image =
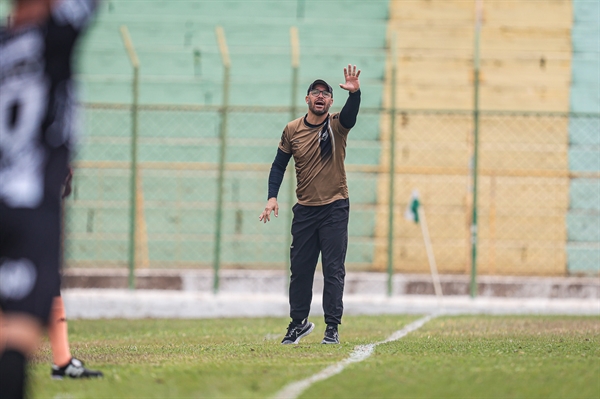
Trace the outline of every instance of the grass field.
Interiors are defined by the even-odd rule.
[[[92,367],[105,372],[105,379],[90,381],[50,380],[50,350],[46,342],[33,362],[31,383],[34,398],[269,398],[290,383],[304,379],[349,356],[356,346],[379,342],[421,317],[411,316],[368,316],[346,317],[340,331],[342,345],[319,345],[324,327],[323,321],[315,319],[317,329],[299,345],[279,345],[288,320],[279,318],[183,320],[76,320],[69,323],[72,352]],[[311,386],[299,397],[307,398],[600,398],[600,317],[552,316],[444,316],[432,319],[419,329],[396,341],[378,345],[370,357],[361,362],[351,364],[339,374]]]

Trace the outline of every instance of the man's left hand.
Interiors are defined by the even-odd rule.
[[[359,77],[361,71],[356,69],[355,65],[353,66],[349,64],[347,68],[344,68],[345,83],[338,85],[343,89],[349,91],[353,93],[359,90],[360,86]]]

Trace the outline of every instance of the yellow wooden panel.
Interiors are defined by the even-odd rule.
[[[498,169],[500,174],[502,169],[540,170],[538,169],[553,170],[568,170],[568,157],[567,148],[559,145],[547,145],[537,144],[521,145],[501,143],[494,143],[490,144],[482,144],[479,151],[480,161],[480,167],[484,169]]]
[[[503,114],[488,115],[484,114],[480,116],[479,136],[482,146],[494,143],[506,143],[514,145],[514,148],[528,148],[527,144],[561,145],[565,150],[568,146],[568,118],[560,116],[535,116]],[[398,145],[403,142],[470,142],[473,134],[472,113],[456,114],[430,114],[426,113],[416,114],[409,112],[400,112],[396,118],[396,136]],[[389,117],[382,119],[382,131],[389,131]]]
[[[566,270],[566,253],[563,241],[548,241],[536,243],[489,242],[482,239],[477,248],[477,266],[478,274],[513,275],[544,275],[551,276],[564,275]],[[467,240],[432,240],[433,253],[439,273],[456,273],[465,274],[470,272],[471,262],[471,247]],[[396,240],[394,251],[394,268],[396,272],[429,274],[430,270],[428,258],[422,238]],[[374,265],[375,270],[385,270],[385,264]]]
[[[492,86],[498,86],[502,85],[515,86],[515,76],[522,75],[522,79],[517,79],[530,87],[544,86],[560,88],[570,83],[570,61],[563,60],[551,63],[541,58],[535,58],[503,66],[506,60],[496,59],[491,59],[484,62],[480,70],[480,83]],[[473,67],[471,62],[455,59],[439,59],[405,60],[397,62],[397,84],[404,86],[408,84],[414,85],[432,83],[443,86],[450,85],[473,85]],[[545,67],[540,67],[541,62]]]
[[[493,86],[504,85],[513,86],[517,82],[528,85],[526,87],[533,87],[541,85],[560,88],[565,86],[569,87],[571,76],[571,64],[570,59],[566,58],[558,59],[549,59],[540,51],[536,51],[534,55],[524,57],[520,54],[507,54],[502,58],[498,57],[492,58],[483,58],[481,64],[481,82]],[[515,58],[508,58],[510,56]]]
[[[405,48],[397,46],[396,52],[397,60],[399,61],[424,60],[436,61],[455,60],[472,65],[473,49],[472,45],[470,46],[464,45],[458,48],[455,46],[451,48],[441,47],[441,46],[432,50],[432,49],[418,47],[414,48]],[[390,30],[390,35],[394,34],[395,30]],[[493,54],[497,54],[499,51],[495,50]],[[482,58],[484,54],[482,51]],[[388,57],[392,55],[389,53]]]
[[[517,111],[535,111],[567,112],[569,91],[568,86],[547,86],[541,85],[529,86],[516,82],[511,85],[490,85],[483,83],[480,87],[480,110]],[[396,97],[397,107],[410,109],[437,110],[471,110],[473,106],[473,88],[471,84],[461,84],[454,80],[452,84],[440,86],[430,82],[421,81],[417,82],[404,82],[404,85],[397,88]]]
[[[486,48],[487,51],[494,50],[501,50],[547,52],[569,52],[571,48],[570,35],[570,28],[540,27],[499,27],[488,26],[484,24],[481,33],[481,48]],[[463,49],[472,51],[474,44],[474,27],[463,25],[422,26],[418,25],[409,25],[401,22],[390,24],[391,32],[396,32],[396,42],[399,49],[429,49],[433,51],[440,49]]]
[[[504,85],[492,85],[482,84],[480,87],[480,109],[485,110],[533,111],[541,111],[564,112],[568,111],[569,87],[552,87],[540,86],[528,87],[526,81],[515,80],[514,84],[510,86]]]
[[[405,219],[405,212],[407,208],[405,204],[396,204],[394,212],[394,229],[395,237],[403,238],[410,237],[415,237],[420,235],[420,229],[417,224],[412,221]],[[447,205],[443,208],[438,205],[435,209],[442,209],[449,213],[441,218],[454,226],[459,230],[468,230],[467,221],[467,208],[461,205],[454,206]],[[387,204],[382,204],[380,209],[378,209],[378,216],[376,224],[375,237],[387,237],[389,220],[389,210]],[[433,215],[433,223],[438,223],[440,218]],[[428,223],[432,223],[429,220],[429,207],[426,212]],[[453,237],[457,235],[450,235],[448,233],[444,234]],[[444,235],[443,230],[440,234]],[[432,204],[431,208],[435,208]]]
[[[390,21],[409,22],[415,21],[427,24],[441,24],[445,22],[452,22],[472,26],[474,19],[474,0],[438,0],[418,1],[390,0]]]
[[[483,6],[483,18],[486,26],[495,27],[511,26],[522,27],[555,27],[570,28],[572,19],[572,9],[571,0],[532,1],[491,1],[487,0],[482,2]],[[421,24],[434,25],[453,23],[469,26],[473,26],[475,17],[475,0],[439,0],[417,1],[393,0],[390,3],[390,20],[401,22],[405,24]]]
[[[552,212],[540,215],[527,215],[527,209],[514,208],[506,209],[491,218],[485,214],[479,213],[478,225],[479,229],[479,236],[483,239],[505,240],[556,241],[566,241],[566,229],[564,213]],[[464,207],[438,207],[427,207],[425,211],[428,228],[432,241],[439,239],[460,239],[468,235],[469,228],[467,221],[472,209]],[[394,236],[400,239],[417,237],[421,235],[420,228],[414,227],[415,223],[405,220],[401,220],[397,223]]]
[[[568,118],[562,117],[546,116],[548,117],[532,116],[508,115],[504,116],[500,115],[490,116],[485,115],[480,118],[480,142],[485,143],[512,143],[516,145],[514,146],[532,143],[549,144],[559,144],[567,148],[568,144]]]
[[[547,87],[543,85],[537,86],[520,85],[516,82],[510,86],[482,84],[479,89],[480,97],[479,105],[481,110],[517,111],[552,112],[567,112],[569,107],[569,87]],[[468,110],[473,109],[473,88],[471,84],[467,85],[456,84],[443,86],[421,83],[417,84],[406,83],[397,86],[396,97],[396,103],[399,108],[431,110],[429,109]]]
[[[572,22],[572,0],[531,1],[484,0],[484,17],[486,26],[495,27],[493,26],[502,27],[508,26],[515,27],[541,27],[570,29]]]
[[[565,240],[543,241],[521,241],[492,240],[480,238],[478,245],[478,271],[482,274],[559,275],[565,273],[566,263]],[[433,252],[439,273],[469,273],[471,261],[471,245],[467,236],[456,239],[432,239]],[[396,239],[394,243],[394,270],[404,272],[429,273],[429,263],[422,236]],[[374,269],[384,270],[387,264],[387,252],[379,251],[383,255],[380,262],[374,262]],[[380,246],[381,251],[385,246]]]
[[[515,275],[535,275],[558,276],[566,274],[566,253],[564,241],[524,242],[518,243],[497,241],[493,243],[483,240],[478,247],[478,271],[482,274]]]
[[[493,274],[560,275],[565,273],[566,210],[568,206],[568,119],[561,117],[489,116],[482,112],[480,122],[480,174],[478,195],[480,272]],[[470,114],[454,116],[425,115],[419,116],[403,113],[396,118],[397,171],[395,201],[395,269],[399,271],[429,273],[429,268],[419,226],[403,220],[403,214],[413,189],[418,189],[425,209],[439,269],[442,273],[468,273],[470,268],[470,231],[471,203],[469,162],[471,157],[473,125]],[[572,9],[570,0],[526,1],[485,0],[481,47],[480,106],[482,110],[537,111],[569,111],[569,100]],[[399,108],[471,110],[473,106],[473,77],[472,70],[474,1],[447,0],[391,1],[389,34],[396,34],[397,50],[397,87],[393,88]],[[379,176],[374,268],[383,268],[386,262],[388,176]],[[381,137],[384,150],[381,160],[383,170],[388,164],[389,120],[383,118]],[[384,88],[384,105],[389,106],[391,91],[388,83]],[[389,76],[391,64],[389,59],[386,66],[386,80]]]
[[[534,145],[504,148],[494,145],[483,145],[479,149],[479,167],[487,171],[492,171],[499,175],[514,171],[519,171],[525,175],[529,170],[534,177],[540,171],[550,173],[554,172],[558,175],[568,169],[567,153],[561,149],[551,148],[538,148]],[[461,171],[469,166],[471,155],[471,150],[467,143],[443,143],[431,144],[399,142],[396,147],[396,165],[397,171],[413,168],[429,168],[440,171],[445,169]]]
[[[472,63],[466,60],[455,59],[436,59],[426,58],[416,59],[405,56],[399,56],[397,64],[397,73],[396,80],[398,85],[402,88],[409,85],[433,84],[442,86],[471,85],[472,79]]]
[[[480,275],[490,274],[497,275],[522,275],[559,276],[566,274],[566,254],[564,243],[555,242],[548,246],[518,245],[499,247],[482,242],[478,247],[477,270]],[[462,244],[452,241],[433,243],[433,252],[439,273],[470,273],[471,262],[470,255],[471,246],[465,240]],[[404,273],[417,273],[430,274],[430,268],[424,244],[417,239],[401,241],[397,240],[394,249],[394,271]],[[385,270],[385,264],[374,266],[374,270]]]
[[[495,208],[497,213],[507,208],[516,207],[522,208],[527,206],[529,214],[546,213],[552,210],[563,213],[568,208],[569,194],[569,183],[568,178],[513,177],[495,176],[481,176],[478,182],[479,205],[483,209],[489,210]]]
[[[425,143],[400,143],[396,150],[398,154],[396,158],[396,167],[425,166],[447,168],[461,168],[466,166],[469,162],[470,150],[467,143],[453,142],[449,143],[442,142],[433,144]]]
[[[481,47],[491,49],[504,49],[533,51],[540,52],[538,51],[571,52],[571,47],[570,28],[538,27],[533,27],[529,26],[523,27],[489,27],[484,24],[481,33]]]
[[[546,187],[528,186],[527,181],[540,180],[532,178],[506,178],[521,182],[522,191],[517,185],[506,185],[498,190],[501,195],[496,194],[492,213],[489,197],[480,193],[479,212],[479,235],[482,240],[491,239],[496,243],[520,241],[527,243],[535,243],[549,241],[560,243],[566,242],[565,211],[568,200],[568,183],[556,188],[557,194],[552,195],[552,182],[558,179],[541,179],[548,180]],[[395,208],[395,237],[401,241],[416,239],[422,239],[420,226],[404,219],[403,213],[407,206],[410,198],[409,185],[418,185],[432,241],[448,239],[469,241],[469,221],[471,210],[464,200],[464,184],[450,184],[439,190],[439,182],[443,180],[444,176],[431,179],[431,176],[412,176],[400,178],[399,183],[402,198],[399,199]],[[382,221],[376,231],[376,237],[387,238],[387,206],[383,205],[378,211],[378,221]],[[376,254],[376,259],[381,263],[387,259],[387,252]],[[422,183],[428,180],[427,184]]]
[[[396,240],[394,244],[394,270],[398,272],[413,273],[430,273],[429,263],[424,243],[422,237],[416,237],[416,238]],[[439,273],[464,273],[467,269],[467,263],[469,262],[467,240],[437,240],[433,246],[434,255]]]
[[[565,242],[567,238],[566,231],[565,214],[560,214],[552,213],[545,215],[537,215],[533,216],[524,214],[526,209],[513,208],[509,210],[515,213],[511,215],[499,215],[494,217],[492,222],[489,218],[483,217],[479,218],[478,223],[480,227],[479,233],[482,238],[493,238],[499,240],[511,240],[546,241],[548,240]]]
[[[547,50],[535,49],[526,49],[526,50],[515,48],[500,48],[480,47],[480,54],[481,66],[488,66],[492,63],[512,61],[510,62],[519,62],[523,63],[528,62],[539,62],[541,57],[543,56],[546,62],[545,67],[551,68],[552,64],[556,67],[566,61],[570,63],[571,57],[571,52],[559,51],[551,49]],[[416,50],[414,54],[419,54]]]
[[[442,210],[458,229],[467,232],[468,228],[464,214],[466,203],[465,197],[466,177],[462,176],[433,176],[411,175],[399,175],[396,177],[395,194],[394,217],[395,222],[394,227],[395,237],[417,237],[421,234],[419,226],[405,219],[404,214],[409,202],[413,190],[418,190],[422,202],[427,209]],[[375,237],[379,239],[386,239],[388,232],[389,210],[388,206],[389,188],[389,179],[385,177],[378,180],[378,205],[376,213]],[[375,263],[382,263],[387,256],[386,248],[376,249],[375,256]]]
[[[396,133],[397,145],[406,142],[436,143],[441,142],[455,143],[468,142],[472,134],[473,125],[472,120],[472,114],[433,114],[423,113],[417,114],[400,112],[396,118]],[[389,125],[389,121],[388,124],[382,127],[386,129]]]
[[[440,109],[463,110],[472,110],[473,102],[472,86],[456,85],[442,87],[432,84],[422,84],[413,86],[404,87],[399,90],[396,99],[397,107],[401,108],[416,109]]]
[[[520,80],[514,75],[507,75],[495,84],[487,82],[485,76],[480,87],[480,110],[488,110],[568,112],[569,86],[567,81],[561,78],[562,84],[533,83],[525,79]],[[439,71],[432,71],[431,79],[418,75],[414,78],[400,72],[396,96],[397,107],[411,109],[428,109],[469,110],[473,108],[473,84],[467,81],[470,76],[470,72],[467,70],[448,72],[449,78],[446,83],[439,82],[439,76],[447,72]]]
[[[489,170],[494,170],[500,175],[505,171],[519,170],[524,174],[531,170],[535,177],[537,170],[556,171],[568,171],[568,161],[566,149],[540,145],[530,144],[529,147],[509,144],[488,144],[482,143],[479,150],[479,168]],[[400,169],[413,167],[441,169],[445,168],[454,169],[463,169],[468,167],[471,157],[471,150],[468,143],[452,142],[427,143],[397,142],[396,147],[396,168]]]
[[[468,230],[465,214],[462,209],[458,208],[454,209],[446,207],[447,213],[435,213],[430,211],[430,208],[424,209],[426,217],[427,224],[430,236],[433,241],[440,239],[461,239],[465,237]],[[421,232],[420,227],[415,223],[407,220],[403,220],[398,225],[396,237],[400,239],[408,238],[421,237]]]
[[[403,175],[401,174],[396,176],[395,195],[396,204],[404,209],[411,200],[411,194],[414,189],[418,191],[421,202],[434,212],[438,211],[435,207],[441,205],[445,207],[459,207],[465,205],[465,198],[470,178],[466,176],[417,175]],[[448,212],[448,209],[443,209],[443,212]]]
[[[544,240],[566,240],[566,229],[564,212],[550,211],[540,215],[527,215],[527,208],[516,208],[504,209],[502,213],[492,215],[480,208],[478,223],[481,237],[502,240],[514,240],[529,239],[533,241]],[[471,211],[470,207],[428,206],[425,212],[431,238],[460,238],[468,234],[469,227],[468,222]],[[402,214],[400,214],[395,227],[396,237],[400,238],[415,237],[421,234],[419,228],[413,228],[413,222],[404,219]],[[507,215],[506,212],[514,212]]]
[[[472,26],[467,26],[455,24],[447,26],[437,26],[433,30],[431,26],[407,26],[403,24],[390,23],[390,28],[396,35],[396,44],[399,49],[428,49],[432,50],[441,49],[469,49],[472,51],[474,40],[474,30]]]
[[[410,201],[412,192],[417,189],[421,202],[431,207],[439,206],[450,207],[461,207],[465,205],[465,198],[467,194],[467,188],[469,180],[467,176],[446,176],[426,175],[419,176],[415,175],[405,175],[397,174],[395,182],[395,194],[394,205],[401,208],[402,213]],[[378,193],[383,199],[381,205],[387,207],[389,187],[384,185],[390,181],[387,179],[382,179],[382,184]],[[448,209],[444,209],[443,212],[448,212]],[[387,214],[387,209],[382,210]]]
[[[517,65],[504,66],[504,60],[490,61],[490,66],[483,66],[481,76],[481,105],[483,109],[522,110],[540,110],[567,111],[570,82],[570,66],[568,61],[562,61],[561,65],[554,63],[552,68],[539,69],[539,60],[531,60],[521,62]],[[460,60],[406,60],[399,62],[397,72],[397,98],[406,108],[463,109],[472,105],[472,66]],[[439,94],[439,98],[435,99],[427,96],[426,90],[434,90]],[[454,103],[461,98],[460,107]]]

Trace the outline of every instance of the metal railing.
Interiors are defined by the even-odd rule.
[[[216,274],[220,268],[286,268],[293,181],[288,170],[280,194],[281,217],[265,226],[257,221],[266,200],[267,178],[281,133],[272,126],[284,126],[292,112],[289,107],[242,107],[174,106],[138,106],[139,129],[137,166],[132,165],[129,105],[85,104],[87,134],[75,163],[74,194],[67,201],[67,267],[128,267],[127,248],[136,248],[134,268],[214,268]],[[419,191],[422,208],[426,211],[432,246],[440,273],[469,273],[471,194],[472,113],[466,112],[361,109],[359,120],[349,137],[346,164],[352,207],[347,265],[350,270],[429,273],[428,260],[420,229],[403,217],[414,190]],[[597,165],[578,161],[569,143],[569,126],[573,123],[598,129],[598,115],[481,112],[480,184],[479,273],[509,275],[569,275],[569,246],[588,247],[588,255],[578,255],[578,272],[596,272],[599,240],[593,224],[600,213],[593,196],[600,182]],[[396,157],[394,174],[390,166],[390,121],[394,122]],[[133,172],[139,175],[135,202],[127,188]],[[132,246],[128,217],[134,217],[139,243]],[[217,227],[216,209],[223,209],[222,230]],[[229,132],[222,137],[221,119],[226,118]],[[592,144],[588,151],[599,151]],[[254,130],[247,129],[250,120]]]
[[[351,199],[350,240],[347,261],[348,270],[387,271],[389,294],[393,273],[451,273],[496,275],[541,275],[598,274],[600,261],[600,207],[597,195],[600,185],[599,114],[482,111],[477,108],[463,111],[398,109],[392,98],[389,108],[363,108],[348,141],[346,166]],[[75,162],[74,195],[66,201],[66,267],[129,267],[129,287],[134,288],[134,270],[150,268],[213,268],[213,290],[218,291],[221,268],[287,269],[289,262],[291,208],[295,201],[295,181],[292,164],[288,169],[280,195],[280,218],[264,226],[257,221],[266,200],[267,180],[281,130],[288,121],[305,113],[296,104],[300,47],[296,28],[290,28],[291,58],[291,106],[236,106],[229,104],[230,62],[224,31],[217,26],[216,32],[223,63],[222,104],[218,106],[138,104],[140,65],[125,27],[121,33],[133,67],[132,86],[133,95],[131,104],[83,104],[87,134]],[[412,199],[419,198],[421,227],[403,217],[415,208]],[[575,130],[586,137],[581,143],[573,140]],[[392,62],[392,80],[397,76]]]

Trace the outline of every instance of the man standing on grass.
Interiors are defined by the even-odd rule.
[[[345,83],[339,86],[350,93],[340,113],[329,114],[330,107],[333,103],[333,91],[331,86],[321,79],[316,80],[309,86],[305,100],[308,105],[308,111],[306,115],[288,123],[284,129],[276,156],[269,175],[268,203],[258,219],[265,223],[270,220],[271,211],[278,217],[277,195],[289,160],[294,157],[297,180],[296,196],[299,202],[293,207],[292,242],[290,250],[291,274],[289,297],[291,322],[281,344],[297,344],[301,338],[312,332],[315,324],[308,321],[312,296],[314,275],[318,259],[321,253],[324,279],[323,306],[325,321],[327,325],[322,344],[339,344],[338,326],[341,322],[343,311],[343,294],[345,274],[345,262],[348,240],[349,198],[344,164],[348,132],[355,125],[360,105],[360,71],[349,64],[344,70]]]

